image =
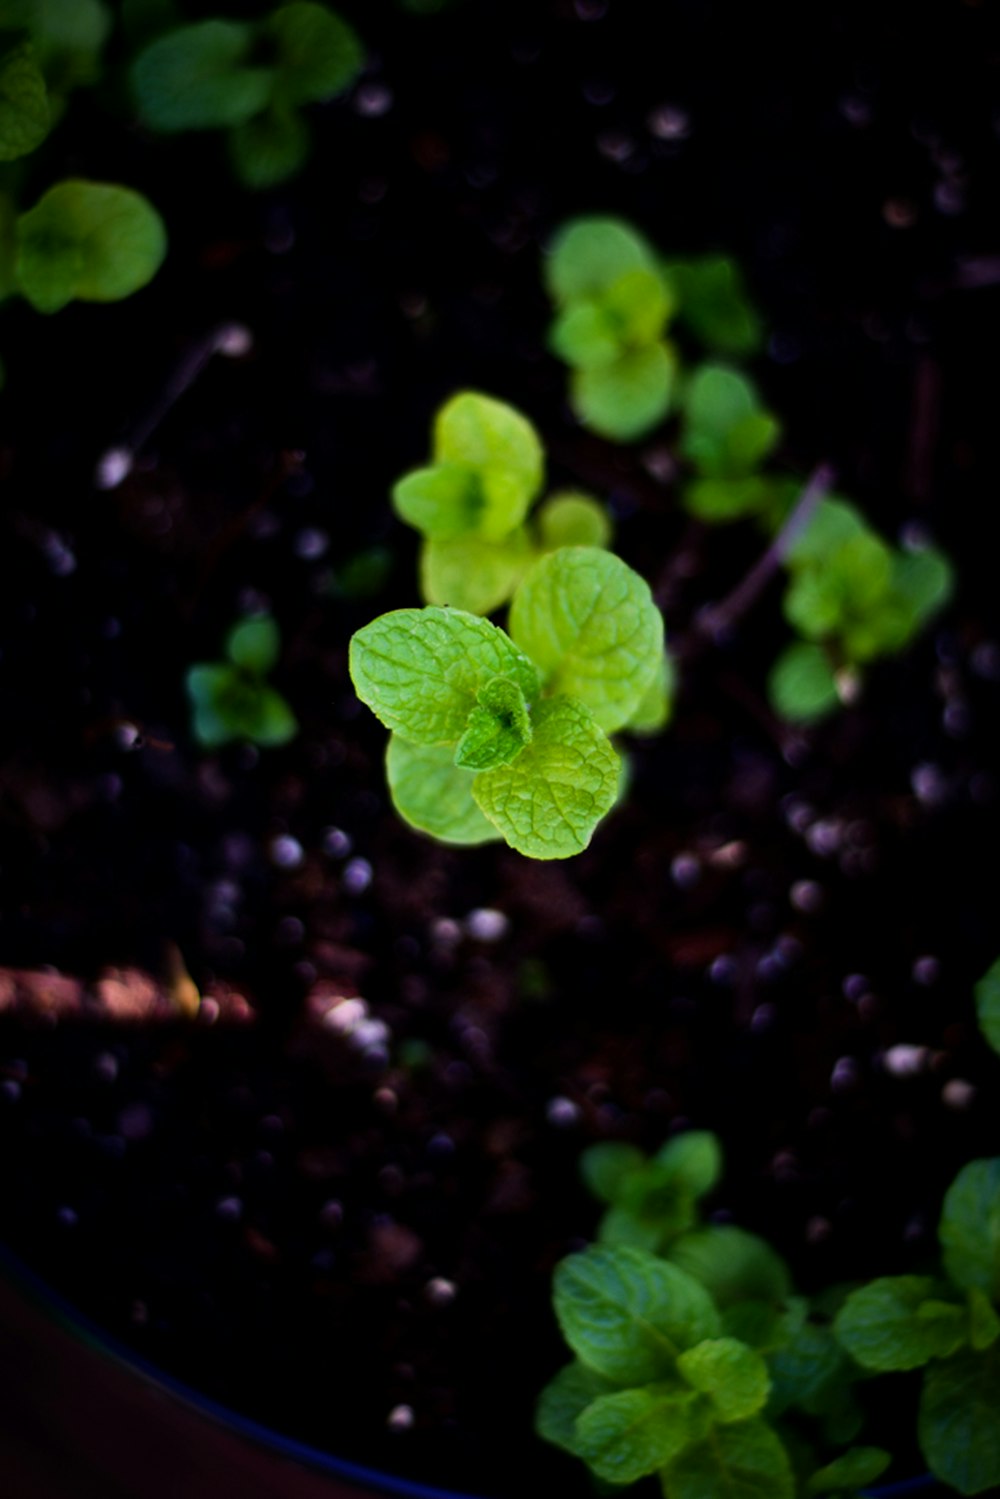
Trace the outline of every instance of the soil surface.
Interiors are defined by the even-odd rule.
[[[582,1146],[609,1137],[652,1146],[690,1124],[721,1134],[728,1170],[710,1210],[770,1236],[805,1287],[919,1267],[931,1253],[942,1190],[964,1161],[1000,1151],[996,1060],[976,1032],[970,987],[997,955],[1000,657],[994,552],[983,539],[1000,484],[991,352],[1000,342],[998,23],[989,5],[765,7],[465,1],[434,15],[344,1],[369,50],[368,70],[349,98],[312,113],[318,149],[300,180],[263,197],[237,192],[214,139],[148,139],[87,97],[44,170],[128,182],[147,192],[168,220],[172,251],[160,277],[132,301],[44,317],[11,303],[0,324],[8,381],[0,416],[0,964],[83,979],[92,997],[47,1008],[0,975],[0,1234],[38,1272],[142,1356],[274,1427],[361,1461],[486,1495],[583,1480],[530,1434],[536,1392],[564,1358],[547,1303],[553,1265],[592,1234],[598,1211],[576,1178]],[[614,506],[620,552],[659,588],[671,639],[747,573],[762,545],[751,526],[705,532],[681,512],[661,437],[623,449],[582,433],[566,406],[566,370],[546,353],[540,247],[566,217],[591,211],[620,213],[669,254],[720,250],[737,257],[773,333],[753,373],[786,427],[781,461],[803,477],[822,459],[887,538],[929,533],[953,556],[961,586],[947,615],[905,656],[872,670],[862,701],[810,735],[790,734],[766,709],[763,682],[785,635],[776,583],[728,643],[689,657],[672,728],[633,747],[630,799],[568,864],[533,864],[502,848],[448,851],[402,827],[386,799],[382,729],[354,698],[345,668],[349,634],[384,609],[416,603],[414,536],[391,516],[389,485],[426,455],[431,413],[456,388],[487,390],[529,413],[548,445],[551,483],[590,487]],[[217,656],[227,627],[255,604],[269,604],[284,634],[276,680],[302,725],[288,748],[201,753],[191,738],[184,671]],[[250,352],[210,358],[183,396],[168,398],[217,326],[249,328]],[[112,491],[92,482],[102,452],[147,432],[137,470]],[[346,1035],[339,1000],[360,997],[366,1024]],[[185,1020],[190,981],[212,1001]],[[918,1050],[902,1072],[885,1055],[903,1043]],[[898,1477],[921,1465],[901,1441]]]

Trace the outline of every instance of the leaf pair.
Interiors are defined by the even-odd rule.
[[[1000,1482],[1000,1314],[1000,1159],[972,1161],[961,1170],[946,1195],[938,1230],[946,1281],[915,1275],[881,1278],[849,1294],[834,1322],[836,1336],[850,1355],[865,1368],[880,1372],[925,1368],[918,1421],[918,1440],[933,1472],[964,1494],[978,1494]]]
[[[569,493],[554,496],[542,507],[533,531],[526,523],[528,513],[541,491],[544,480],[544,452],[532,423],[512,406],[472,391],[454,395],[435,415],[431,464],[406,474],[393,488],[393,503],[398,514],[424,537],[420,562],[421,590],[426,601],[487,615],[509,599],[521,578],[540,554],[564,545],[606,546],[611,529],[603,508],[587,496]]]
[[[298,724],[283,697],[264,680],[279,659],[280,635],[276,623],[268,616],[244,619],[229,632],[225,648],[228,661],[194,666],[187,672],[186,685],[193,709],[193,733],[204,748],[213,749],[233,741],[246,741],[262,747],[276,747],[287,743],[297,733]]]
[[[868,525],[857,509],[843,500],[823,499],[801,536],[794,541],[785,558],[790,577],[784,600],[784,614],[801,638],[780,657],[770,676],[769,693],[777,710],[791,720],[804,722],[820,717],[839,701],[836,667],[855,668],[902,648],[947,600],[952,586],[952,570],[945,556],[931,547],[909,553],[889,547]]]
[[[683,498],[687,510],[708,523],[727,522],[748,515],[757,515],[769,521],[778,521],[789,501],[789,481],[756,472],[777,443],[781,428],[774,416],[763,407],[752,381],[732,368],[710,362],[699,366],[686,386],[682,397],[683,417],[679,450],[697,474],[684,485]]]
[[[266,188],[286,179],[303,165],[310,147],[309,131],[299,112],[304,105],[326,101],[347,90],[363,65],[363,48],[353,29],[334,12],[311,0],[291,0],[255,24],[213,18],[172,30],[147,45],[133,64],[132,83],[141,121],[151,129],[167,133],[195,130],[227,129],[230,154],[236,173],[248,188]]]
[[[446,841],[475,844],[500,835],[520,853],[539,858],[564,858],[583,850],[619,792],[620,763],[607,735],[625,726],[643,703],[656,677],[663,650],[662,619],[643,580],[612,554],[590,547],[567,547],[536,562],[514,595],[509,633],[466,611],[432,607],[394,611],[372,622],[351,639],[350,670],[358,695],[393,733],[386,763],[396,809],[414,826]]]
[[[676,377],[676,354],[663,335],[675,302],[649,245],[632,228],[614,219],[591,218],[576,220],[565,226],[553,241],[546,267],[547,288],[558,309],[549,334],[550,348],[572,368],[571,401],[580,420],[595,432],[624,442],[643,436],[661,421],[670,408]]]

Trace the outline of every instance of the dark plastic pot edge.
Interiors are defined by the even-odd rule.
[[[397,1495],[402,1499],[483,1499],[479,1496],[422,1484],[342,1459],[271,1429],[210,1398],[154,1366],[89,1319],[4,1246],[0,1244],[0,1271],[21,1291],[58,1320],[66,1330],[177,1401],[225,1429],[278,1456],[377,1493]],[[946,1492],[933,1474],[924,1474],[886,1486],[862,1491],[866,1499],[900,1499],[915,1493]]]

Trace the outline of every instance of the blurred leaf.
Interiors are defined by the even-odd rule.
[[[625,354],[611,364],[595,368],[573,370],[571,385],[571,397],[574,410],[584,425],[602,436],[621,441],[635,440],[645,435],[664,419],[670,408],[676,372],[676,357],[665,344],[654,344]]]
[[[747,1345],[727,1336],[707,1340],[681,1353],[677,1361],[678,1371],[692,1387],[710,1398],[715,1409],[715,1420],[726,1424],[745,1420],[759,1412],[765,1404],[770,1386],[767,1366],[763,1358]]]
[[[670,722],[676,690],[676,674],[669,650],[665,649],[658,670],[646,692],[632,716],[624,727],[631,733],[644,736],[661,732]]]
[[[777,660],[770,673],[767,688],[769,701],[777,714],[792,723],[814,722],[840,705],[834,672],[822,645],[799,640],[787,647]]]
[[[44,79],[34,60],[32,49],[29,44],[22,44],[7,52],[0,60],[0,161],[9,161],[30,153],[43,141],[50,127],[49,103]]]
[[[612,1383],[579,1361],[575,1361],[560,1370],[543,1390],[536,1405],[535,1430],[539,1436],[576,1456],[581,1456],[576,1429],[577,1418],[598,1396],[611,1392],[614,1387]]]
[[[249,25],[211,18],[159,36],[141,52],[132,67],[132,79],[141,121],[151,129],[163,132],[212,129],[242,125],[267,106],[275,77],[273,69],[253,64],[254,32]]]
[[[939,1234],[945,1270],[953,1282],[964,1290],[978,1289],[992,1302],[1000,1301],[1000,1158],[970,1161],[958,1173],[945,1195],[939,1227]]]
[[[598,297],[618,278],[635,269],[655,270],[655,260],[649,246],[631,227],[617,220],[604,218],[580,218],[564,226],[552,241],[546,264],[546,282],[550,295],[561,303],[588,297]]]
[[[725,1224],[696,1228],[673,1241],[666,1251],[669,1259],[704,1285],[720,1310],[740,1300],[759,1300],[782,1303],[791,1294],[791,1277],[783,1260],[765,1240],[735,1225]]]
[[[414,745],[394,734],[390,738],[386,754],[387,779],[395,808],[410,825],[446,843],[461,845],[472,845],[498,840],[501,836],[476,805],[472,795],[473,774],[455,767],[453,746]]]
[[[21,291],[38,311],[55,312],[74,299],[102,302],[122,299],[146,285],[159,269],[167,250],[166,232],[159,214],[143,196],[125,187],[69,178],[48,190],[32,210],[20,216],[17,226],[19,248],[17,274]]]
[[[277,661],[280,648],[280,632],[273,618],[263,616],[243,619],[229,633],[226,644],[226,654],[235,665],[252,674],[264,676],[272,670]]]
[[[873,1447],[854,1447],[845,1452],[832,1462],[814,1472],[808,1480],[806,1491],[808,1495],[851,1493],[874,1482],[884,1472],[891,1462],[891,1455],[882,1449]]]
[[[584,1182],[593,1195],[605,1203],[614,1203],[620,1196],[623,1183],[628,1176],[641,1171],[646,1167],[647,1158],[639,1148],[629,1143],[608,1141],[593,1145],[584,1150],[580,1159],[580,1172]]]
[[[996,1418],[1000,1407],[1000,1350],[996,1345],[985,1354],[966,1353],[930,1366],[925,1375],[918,1418],[918,1434],[921,1448],[933,1473],[964,1495],[979,1494],[1000,1483],[1000,1421]]]
[[[421,594],[429,604],[450,606],[486,616],[508,601],[536,555],[524,527],[520,527],[499,542],[491,542],[474,535],[465,535],[447,540],[427,540],[422,548],[420,562]]]
[[[262,24],[262,32],[276,43],[277,89],[282,99],[293,105],[323,102],[346,90],[358,75],[364,63],[364,50],[356,33],[337,13],[309,0],[291,0],[273,11]]]
[[[243,185],[252,190],[265,190],[286,180],[301,169],[308,157],[311,146],[311,137],[308,127],[295,110],[272,107],[230,130],[226,141],[233,169]]]
[[[978,1020],[981,1031],[991,1046],[1000,1054],[1000,958],[998,958],[977,983],[974,992]]]
[[[663,268],[668,281],[675,289],[679,317],[697,339],[711,349],[720,353],[741,356],[756,353],[763,341],[763,329],[759,314],[747,297],[741,273],[734,262],[724,257],[706,256],[696,260],[669,262]]]
[[[589,495],[575,492],[559,492],[552,494],[539,508],[535,518],[541,550],[551,551],[563,546],[581,545],[606,548],[610,546],[613,532],[612,520],[606,507]]]

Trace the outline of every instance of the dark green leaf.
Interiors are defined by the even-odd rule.
[[[981,1493],[1000,1482],[1000,1355],[996,1346],[983,1354],[967,1353],[930,1366],[925,1375],[918,1418],[918,1437],[925,1457],[934,1474],[966,1496]]]
[[[136,59],[131,75],[141,121],[151,129],[166,132],[223,128],[242,124],[267,107],[274,81],[273,69],[255,65],[252,60],[253,30],[245,24],[213,18],[166,33],[149,44]]]
[[[939,1228],[945,1270],[956,1284],[966,1290],[978,1288],[993,1302],[1000,1301],[1000,1158],[972,1161],[960,1170],[945,1196]]]
[[[50,127],[49,103],[44,79],[35,61],[31,46],[23,43],[0,57],[0,161],[9,161],[30,153],[43,141]]]
[[[274,41],[276,48],[277,86],[283,100],[294,105],[323,102],[345,91],[359,74],[364,63],[364,50],[356,33],[341,17],[323,5],[304,0],[291,0],[276,9],[262,24],[263,33]]]
[[[595,1399],[612,1391],[613,1384],[580,1362],[574,1362],[561,1369],[543,1390],[536,1405],[535,1428],[538,1435],[576,1456],[581,1456],[576,1430],[576,1423],[579,1416]]]
[[[55,312],[74,299],[101,302],[115,301],[133,294],[152,279],[165,257],[167,246],[165,227],[157,212],[141,194],[117,185],[68,178],[47,191],[32,210],[20,216],[17,225],[18,245],[17,276],[23,294],[39,312]]]

